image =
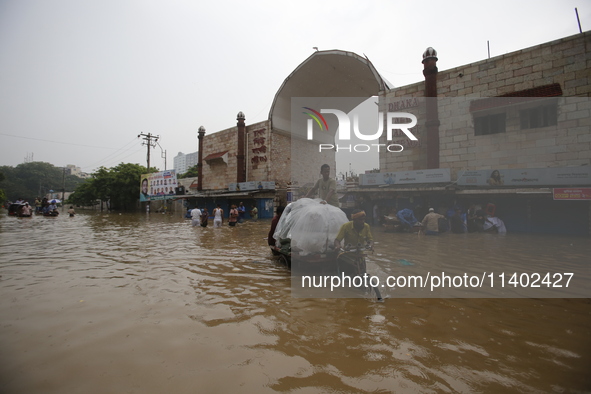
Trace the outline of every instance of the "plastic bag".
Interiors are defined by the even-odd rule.
[[[289,204],[285,209],[279,221],[275,232],[273,236],[276,241],[276,245],[280,248],[281,240],[287,239],[291,239],[291,250],[298,253],[302,256],[318,253],[324,253],[333,247],[334,240],[343,224],[348,222],[347,216],[341,209],[328,204],[320,204],[321,199],[314,199],[304,198]]]

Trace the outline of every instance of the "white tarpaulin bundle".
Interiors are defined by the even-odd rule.
[[[494,226],[497,230],[499,234],[504,234],[507,232],[503,221],[497,217],[489,216],[487,216],[483,227],[484,231],[486,231],[490,229],[490,228]]]
[[[298,253],[303,256],[316,253],[325,253],[332,245],[342,225],[348,222],[347,216],[341,209],[328,204],[321,204],[319,199],[314,199],[304,198],[289,204],[282,215],[273,236],[276,241],[276,245],[280,247],[280,240],[285,239],[291,239],[291,250]]]

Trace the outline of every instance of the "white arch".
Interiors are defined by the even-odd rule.
[[[349,97],[366,98],[378,95],[391,87],[386,82],[379,74],[371,62],[366,57],[362,57],[352,52],[337,50],[330,50],[326,51],[316,51],[296,68],[284,81],[275,96],[269,114],[269,119],[274,130],[279,130],[290,133],[291,124],[291,97]],[[349,111],[362,102],[358,101]]]

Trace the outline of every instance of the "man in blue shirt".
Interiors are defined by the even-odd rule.
[[[405,230],[406,231],[410,231],[414,225],[414,224],[418,222],[419,221],[415,218],[414,213],[411,209],[402,209],[396,213],[397,218],[399,219]]]
[[[238,208],[237,207],[239,217],[238,218],[238,222],[241,223],[244,221],[245,213],[246,213],[246,209],[243,203],[244,202],[240,202]]]

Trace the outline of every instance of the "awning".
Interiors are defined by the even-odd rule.
[[[470,102],[470,112],[474,112],[496,108],[512,106],[530,102],[536,100],[546,99],[552,97],[557,97],[562,95],[562,91],[559,84],[551,84],[538,87],[510,93],[500,96],[480,99]]]
[[[184,199],[191,198],[200,198],[223,197],[221,198],[230,197],[246,197],[250,196],[251,197],[256,194],[261,194],[267,192],[274,192],[274,190],[251,190],[253,191],[235,192],[220,192],[216,193],[214,192],[208,193],[208,192],[196,194],[192,194],[180,196]]]
[[[257,191],[252,191],[254,192],[244,192],[228,193],[211,195],[203,196],[204,197],[228,197],[245,196],[249,196],[255,193],[252,193]]]
[[[228,151],[225,151],[221,152],[213,153],[205,157],[203,160],[209,162],[216,160],[221,160],[226,163],[228,163]]]

